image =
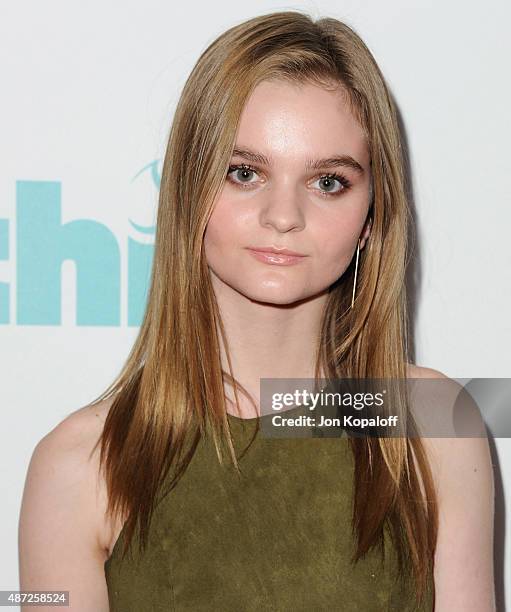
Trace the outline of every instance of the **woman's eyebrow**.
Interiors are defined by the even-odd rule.
[[[314,160],[306,160],[306,169],[328,169],[340,166],[350,167],[358,173],[363,175],[364,169],[352,156],[344,154],[338,154],[331,157]],[[270,166],[272,163],[272,159],[260,153],[255,152],[245,148],[233,148],[232,156],[240,157],[254,163]]]

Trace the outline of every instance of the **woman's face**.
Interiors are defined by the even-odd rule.
[[[329,91],[311,84],[293,85],[283,81],[264,81],[255,88],[242,113],[230,167],[222,190],[216,202],[205,233],[204,248],[213,284],[226,286],[252,300],[276,304],[291,304],[323,292],[343,274],[353,257],[360,236],[362,249],[371,229],[365,224],[369,205],[370,172],[368,147],[362,129],[347,108],[340,91]],[[292,260],[273,254],[254,251],[262,248],[284,248],[303,255]]]

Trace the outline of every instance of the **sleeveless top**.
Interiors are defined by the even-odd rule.
[[[228,418],[242,476],[237,474],[228,453],[220,466],[212,440],[207,436],[201,438],[190,463],[178,483],[156,506],[150,525],[147,548],[141,556],[138,552],[138,529],[125,558],[121,560],[124,526],[104,567],[111,612],[312,612],[326,611],[367,612],[432,612],[434,608],[434,585],[431,571],[426,595],[420,607],[416,607],[414,586],[410,573],[400,574],[397,567],[397,556],[386,528],[383,553],[375,547],[355,564],[351,562],[355,541],[352,529],[353,460],[346,432],[342,437],[272,438],[261,436],[260,430],[250,445],[258,418],[244,419],[229,414]]]

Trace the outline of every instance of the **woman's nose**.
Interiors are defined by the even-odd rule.
[[[302,230],[305,226],[305,217],[300,195],[297,190],[290,189],[289,186],[282,186],[273,186],[262,195],[263,200],[261,205],[260,220],[262,226],[270,226],[281,232],[287,232],[293,230]]]

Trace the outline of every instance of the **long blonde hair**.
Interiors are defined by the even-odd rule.
[[[219,329],[228,355],[227,343],[202,249],[205,227],[228,170],[240,116],[250,93],[259,82],[271,78],[324,85],[332,82],[342,85],[352,112],[365,131],[371,158],[373,197],[371,208],[372,231],[359,265],[356,302],[350,311],[353,264],[331,288],[323,317],[316,370],[334,378],[343,376],[406,379],[409,356],[405,287],[409,214],[404,177],[402,148],[395,107],[382,75],[370,51],[351,27],[333,18],[312,19],[306,14],[290,10],[256,17],[227,30],[205,49],[187,80],[175,112],[162,170],[153,265],[146,309],[136,342],[118,377],[94,403],[114,395],[101,438],[100,465],[104,468],[110,515],[125,517],[125,553],[138,526],[140,547],[145,549],[150,520],[164,481],[170,473],[170,491],[184,472],[202,435],[210,430],[221,463],[223,459],[221,448],[226,442],[233,465],[238,468],[226,413],[224,382],[229,381],[237,388],[229,359],[229,374],[221,369]],[[382,542],[384,527],[389,526],[402,568],[413,567],[419,600],[424,594],[433,561],[437,529],[437,507],[430,468],[420,438],[350,438],[355,467],[353,527],[357,539],[353,562]]]

